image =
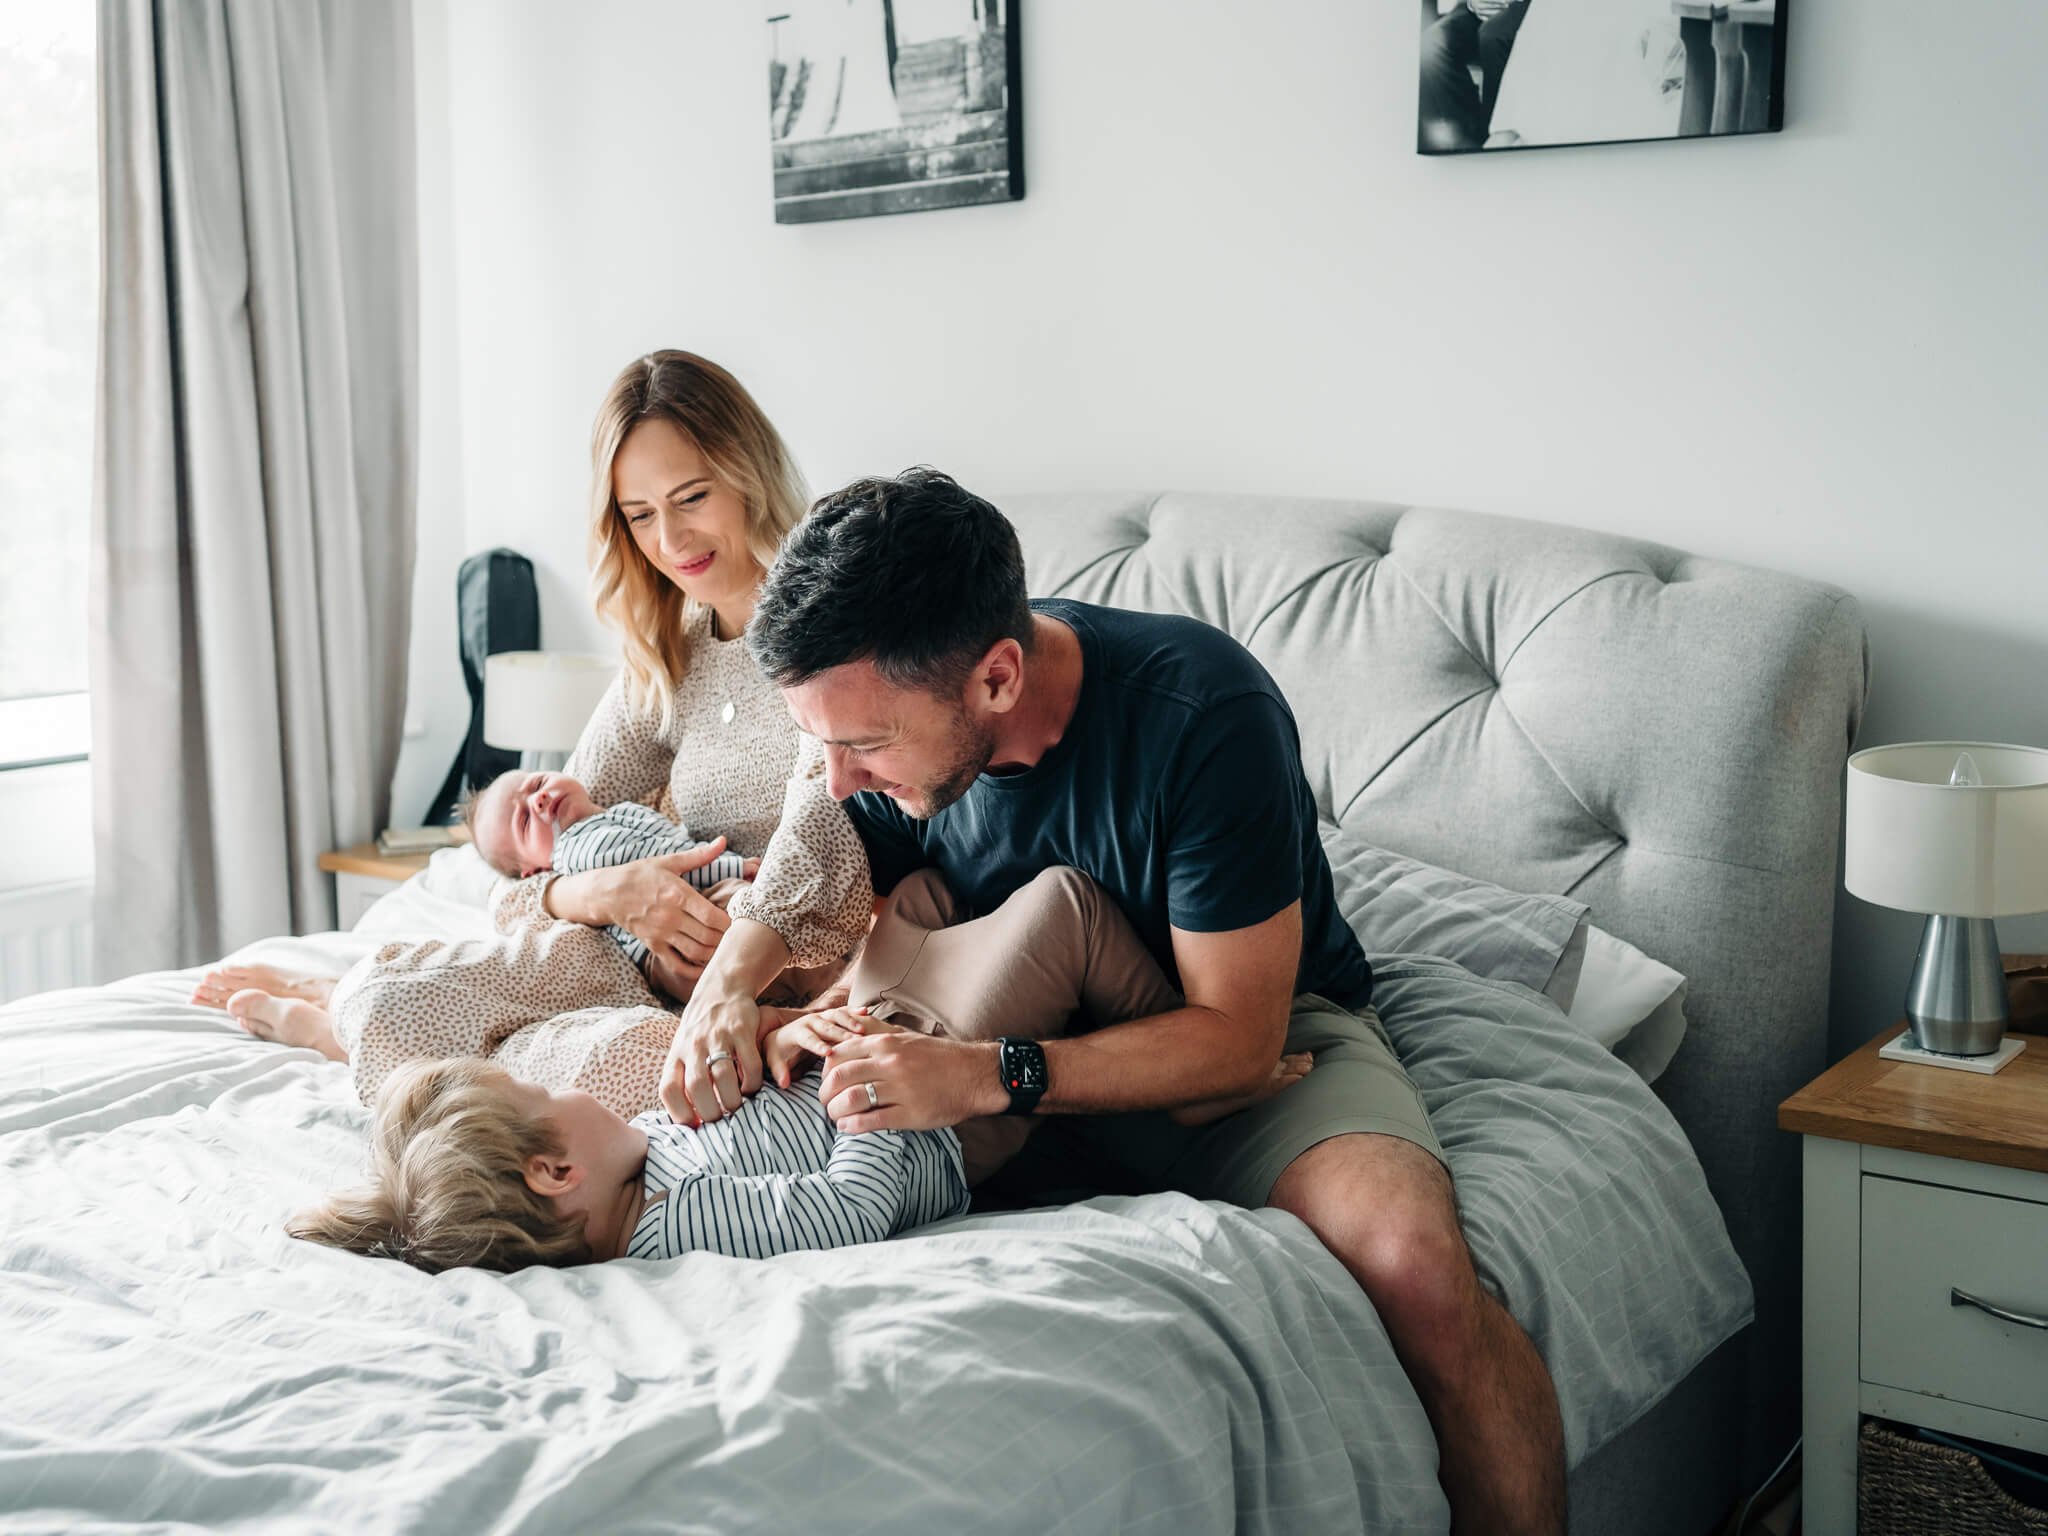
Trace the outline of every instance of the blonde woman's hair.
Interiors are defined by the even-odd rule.
[[[378,1096],[372,1135],[370,1182],[291,1218],[286,1228],[290,1235],[373,1256],[396,1258],[431,1272],[466,1266],[509,1271],[536,1264],[561,1265],[590,1259],[582,1215],[566,1216],[525,1182],[525,1166],[532,1156],[560,1157],[564,1148],[553,1124],[521,1110],[509,1091],[513,1080],[504,1069],[479,1057],[412,1063],[392,1073]]]
[[[667,420],[695,445],[719,481],[742,497],[746,512],[749,551],[765,571],[772,564],[784,538],[803,516],[808,496],[799,471],[778,433],[742,385],[722,367],[688,352],[664,349],[639,358],[622,370],[606,394],[593,426],[589,540],[593,601],[599,616],[620,633],[630,701],[642,715],[658,715],[663,731],[673,724],[674,695],[688,667],[688,630],[703,609],[641,555],[613,491],[613,464],[620,447],[633,428],[648,419]]]

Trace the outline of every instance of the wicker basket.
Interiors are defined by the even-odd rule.
[[[1860,1432],[1858,1492],[1859,1536],[2048,1536],[2048,1513],[2018,1502],[1988,1476],[1981,1461],[1967,1452],[1902,1436],[1874,1423],[1865,1423]]]

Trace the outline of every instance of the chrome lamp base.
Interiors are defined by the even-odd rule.
[[[2009,1022],[2008,995],[1994,922],[1987,918],[1964,918],[1936,915],[1927,918],[1907,995],[1906,1012],[1916,1040],[1923,1049],[1948,1055],[1979,1056],[1997,1051]]]

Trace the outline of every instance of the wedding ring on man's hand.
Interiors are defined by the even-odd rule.
[[[707,1071],[718,1062],[725,1061],[729,1062],[733,1060],[733,1055],[730,1051],[719,1049],[708,1053],[706,1060],[706,1067]]]
[[[868,1107],[871,1111],[878,1108],[878,1094],[876,1085],[872,1080],[862,1084],[866,1093]]]

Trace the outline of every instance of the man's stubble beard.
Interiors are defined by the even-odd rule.
[[[918,786],[918,802],[902,807],[915,819],[928,820],[963,796],[993,759],[995,734],[990,726],[978,725],[964,714],[955,721],[949,741],[953,754],[942,776],[934,784]]]

